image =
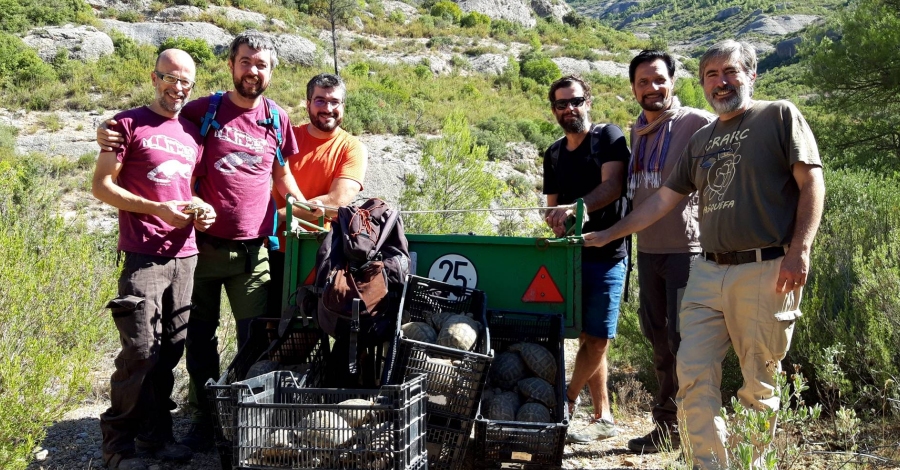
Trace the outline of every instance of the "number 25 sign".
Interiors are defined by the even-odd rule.
[[[473,263],[466,257],[456,254],[447,254],[434,261],[431,266],[428,275],[429,278],[450,284],[472,289],[476,288],[477,284],[477,272]]]

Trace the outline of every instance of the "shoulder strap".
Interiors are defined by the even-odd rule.
[[[283,140],[280,125],[280,119],[279,112],[276,105],[271,99],[264,97],[265,102],[269,115],[267,119],[257,121],[257,125],[264,126],[271,125],[275,133],[277,142],[276,149],[276,156],[280,165],[285,167],[285,163],[281,149]]]
[[[606,126],[606,124],[593,124],[590,132],[590,136],[591,140],[590,145],[591,154],[593,155],[599,153],[599,148],[600,142],[599,137],[603,130]]]
[[[202,137],[204,137],[208,134],[210,126],[211,126],[217,130],[220,128],[220,124],[214,120],[219,106],[222,100],[224,93],[223,91],[218,91],[210,96],[210,102],[207,111],[202,120],[200,132]]]

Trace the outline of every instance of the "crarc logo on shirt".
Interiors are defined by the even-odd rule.
[[[266,139],[259,139],[239,130],[226,126],[225,126],[215,132],[215,137],[219,139],[245,148],[254,153],[261,153],[265,150],[267,142]]]
[[[166,135],[153,135],[149,137],[140,139],[142,148],[157,150],[162,151],[179,156],[190,162],[195,162],[197,155],[197,148],[183,144],[179,141]]]
[[[187,179],[191,177],[192,171],[192,165],[174,160],[169,160],[162,163],[147,173],[147,178],[154,182],[164,184],[168,184],[172,182],[172,177],[177,175]]]

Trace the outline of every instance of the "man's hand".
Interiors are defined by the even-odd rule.
[[[322,201],[318,199],[311,199],[304,204],[308,205],[311,210],[312,211],[308,211],[312,217],[317,218],[325,216],[325,210],[322,206],[324,205]]]
[[[555,236],[560,237],[564,236],[566,232],[565,223],[566,219],[575,212],[575,205],[561,205],[549,211],[545,218],[546,223],[554,232]]]
[[[809,253],[799,249],[795,250],[790,247],[782,260],[776,285],[776,293],[783,293],[803,287],[807,281],[808,271],[810,263],[809,257]]]
[[[97,129],[96,133],[97,135],[97,142],[102,152],[103,151],[113,151],[117,148],[121,147],[123,140],[121,133],[112,130],[108,127],[118,124],[116,120],[110,119],[101,124]]]
[[[173,200],[159,203],[153,214],[160,218],[166,223],[172,226],[180,229],[186,227],[190,222],[193,216],[183,213],[181,208],[192,203],[192,201],[181,201]]]
[[[583,234],[584,244],[585,247],[600,247],[606,245],[612,241],[607,231],[598,231],[596,232],[591,232]]]
[[[216,213],[213,207],[210,204],[196,200],[182,209],[182,212],[193,215],[194,225],[195,230],[205,232],[215,221],[216,217]]]

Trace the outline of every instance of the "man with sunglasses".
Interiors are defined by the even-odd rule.
[[[653,364],[659,385],[652,408],[653,429],[647,435],[628,440],[629,449],[642,454],[658,452],[663,447],[678,448],[680,444],[675,401],[677,389],[675,358],[680,342],[677,321],[679,306],[693,261],[700,253],[698,210],[698,195],[693,193],[681,201],[676,208],[654,224],[637,233],[639,285],[639,302],[638,316],[642,332],[650,343],[653,351]],[[675,167],[693,134],[715,118],[710,112],[681,105],[674,93],[676,61],[667,52],[656,50],[641,51],[630,63],[629,74],[633,95],[643,109],[631,131],[632,155],[628,173],[628,192],[634,206],[638,207],[659,189]]]
[[[346,96],[346,85],[339,76],[327,73],[315,75],[306,85],[306,107],[309,119],[309,124],[292,127],[299,146],[299,152],[287,158],[288,166],[300,189],[305,195],[314,195],[309,202],[328,206],[321,209],[327,217],[336,217],[338,207],[350,204],[362,189],[367,166],[367,149],[360,141],[340,127],[343,119]],[[281,317],[285,255],[285,243],[280,243],[280,251],[270,252],[270,260],[272,279],[269,291],[269,317]],[[319,212],[310,212],[295,205],[292,215],[317,224]],[[280,219],[284,221],[286,201],[283,196],[273,192],[279,211]],[[285,227],[282,223],[277,231],[282,240]]]
[[[622,218],[627,205],[624,195],[626,167],[630,155],[625,137],[620,128],[614,125],[592,125],[589,116],[591,104],[590,86],[578,76],[566,76],[554,82],[549,89],[550,108],[566,135],[548,148],[544,156],[544,179],[543,190],[547,198],[547,205],[555,208],[548,211],[546,221],[558,237],[566,233],[565,221],[574,211],[574,200],[583,198],[588,216],[584,231],[602,230],[609,227]],[[611,412],[607,386],[607,355],[610,341],[616,334],[620,303],[626,274],[627,254],[625,240],[620,237],[606,244],[582,250],[582,312],[583,329],[572,375],[566,391],[570,414],[574,412],[581,390],[588,384],[594,407],[594,415],[589,426],[581,432],[568,434],[567,442],[586,443],[596,439],[604,439],[618,435]]]
[[[221,292],[224,286],[236,324],[238,349],[248,339],[251,320],[267,312],[270,271],[266,239],[273,234],[276,210],[271,197],[272,187],[279,193],[291,195],[299,201],[306,201],[290,173],[277,159],[277,154],[290,155],[298,152],[297,142],[292,132],[283,132],[292,126],[286,112],[274,102],[263,97],[278,63],[277,48],[271,36],[254,30],[249,30],[236,36],[230,46],[227,64],[231,72],[234,88],[223,95],[215,112],[214,123],[205,138],[203,162],[196,170],[198,184],[195,191],[214,207],[219,218],[218,224],[198,238],[199,253],[192,298],[194,306],[188,326],[186,345],[186,362],[190,380],[188,400],[192,413],[192,426],[180,442],[195,451],[207,450],[213,446],[213,426],[212,413],[204,387],[207,380],[220,378],[217,330],[220,322]],[[211,108],[212,95],[189,102],[181,114],[199,126]],[[100,148],[111,146],[122,139],[116,134],[102,129],[97,131]],[[279,121],[277,130],[272,120],[277,114]],[[283,137],[278,139],[279,128]]]
[[[757,410],[777,410],[780,405],[773,379],[787,353],[809,269],[810,252],[821,217],[825,193],[821,162],[813,135],[798,109],[786,100],[774,102],[751,100],[758,62],[752,45],[729,40],[714,44],[699,60],[700,79],[706,98],[719,117],[693,135],[678,165],[660,189],[618,224],[606,230],[584,235],[586,246],[595,246],[647,227],[677,205],[685,195],[697,191],[700,196],[700,242],[703,252],[694,264],[683,297],[679,317],[682,342],[675,361],[679,386],[677,398],[684,455],[698,469],[728,468],[730,454],[726,449],[727,429],[720,415],[722,364],[729,345],[734,347],[745,381],[737,397],[746,408]],[[772,420],[768,429],[774,436],[776,423]]]
[[[195,170],[201,161],[202,140],[197,126],[179,115],[189,96],[194,83],[195,65],[189,54],[176,48],[160,52],[150,77],[155,91],[155,100],[148,105],[116,114],[114,129],[121,133],[123,145],[112,151],[99,153],[92,182],[92,192],[98,199],[119,209],[119,251],[125,254],[118,295],[108,306],[120,335],[122,347],[115,361],[116,369],[110,380],[110,408],[100,416],[103,459],[109,469],[140,470],[147,468],[137,453],[148,453],[159,459],[188,460],[193,454],[188,447],[174,443],[171,412],[177,405],[170,399],[174,384],[173,370],[183,354],[198,250],[194,230],[205,231],[215,220],[215,210],[191,192]]]

